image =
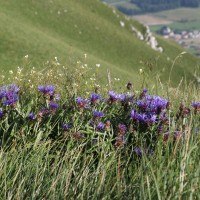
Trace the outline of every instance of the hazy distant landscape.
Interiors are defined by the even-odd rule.
[[[160,9],[154,11],[153,13],[149,11],[141,11],[144,13],[142,14],[135,12],[134,13],[135,6],[137,7],[136,10],[138,10],[138,6],[133,2],[135,1],[126,0],[128,1],[113,1],[108,1],[109,5],[113,5],[126,14],[130,14],[121,8],[123,7],[127,9],[134,10],[131,14],[133,18],[139,21],[144,24],[149,25],[151,30],[154,32],[159,33],[159,30],[163,28],[165,26],[169,27],[172,31],[177,31],[175,32],[180,33],[182,31],[187,31],[188,33],[194,31],[200,31],[200,8],[198,8],[198,2],[193,6],[188,3],[187,7],[175,8],[178,6],[173,6],[171,10],[167,7],[162,9],[164,10],[162,11],[158,10]],[[180,37],[173,37],[172,35],[171,39],[175,40],[177,43],[181,44],[184,48],[189,49],[189,51],[199,56],[199,45],[200,37],[193,37],[178,39],[176,39]],[[177,3],[179,1],[173,1]],[[191,3],[191,0],[187,2]]]

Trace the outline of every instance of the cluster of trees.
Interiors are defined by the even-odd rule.
[[[121,6],[118,7],[119,10],[129,15],[145,13],[146,12],[156,12],[164,10],[173,9],[181,7],[192,7],[192,8],[200,6],[200,0],[131,0],[131,4],[132,3],[136,4],[139,8],[140,9],[131,9],[125,8]]]
[[[181,7],[196,7],[200,6],[200,0],[131,0],[131,2],[137,4],[143,12],[144,11],[148,11],[155,12],[157,11],[169,9]]]

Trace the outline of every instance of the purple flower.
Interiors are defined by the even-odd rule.
[[[28,116],[28,119],[32,121],[35,119],[35,114],[32,112],[30,112]]]
[[[55,92],[55,86],[51,85],[45,85],[47,86],[39,85],[38,88],[38,90],[44,94],[46,97],[46,95],[53,96]]]
[[[158,96],[153,96],[147,95],[142,99],[139,100],[135,103],[137,104],[139,109],[144,112],[155,112],[153,113],[157,114],[161,113],[162,110],[167,109],[167,107],[169,103],[169,101]]]
[[[100,95],[96,93],[92,93],[90,96],[90,100],[92,104],[95,104],[99,99],[100,101],[101,97]]]
[[[18,100],[19,99],[18,94],[14,93],[13,92],[9,90],[10,91],[5,92],[4,100],[3,104],[4,102],[4,105],[8,105],[15,106],[15,105]]]
[[[77,105],[78,103],[79,108],[86,108],[87,106],[87,101],[81,98],[82,97],[77,97],[76,100]]]
[[[71,126],[67,124],[63,124],[62,127],[64,131],[70,131],[68,130],[72,127]]]
[[[134,150],[134,153],[138,156],[142,156],[142,152],[140,147],[136,147]]]
[[[111,103],[111,104],[119,99],[119,95],[113,91],[109,91],[108,94],[109,97],[108,102]]]
[[[56,109],[60,106],[58,104],[53,101],[51,103],[50,101],[49,107],[52,109]]]
[[[127,93],[123,93],[125,94],[119,94],[118,97],[119,101],[123,102],[121,103],[126,103],[131,102],[132,104],[133,100],[134,94],[130,93],[131,94]]]
[[[131,113],[131,117],[134,121],[138,121],[140,117],[140,115],[134,110],[132,110]]]
[[[200,108],[200,102],[194,102],[190,105],[195,108]]]
[[[18,98],[18,93],[20,89],[19,86],[18,86],[14,84],[9,84],[11,85],[7,85],[0,88],[0,100],[3,100],[3,104],[6,105],[7,105],[15,107],[17,100],[18,102],[19,96]]]
[[[143,93],[147,93],[148,90],[147,89],[143,89]]]
[[[97,130],[100,131],[104,131],[105,127],[105,124],[103,122],[99,122],[97,125]]]
[[[8,91],[6,92],[4,98],[5,96],[4,105],[11,105],[15,104],[18,100],[19,99],[17,94],[12,92],[13,91]]]
[[[20,87],[14,84],[10,84],[10,90],[14,92],[14,93],[18,93],[20,91]]]
[[[103,112],[95,111],[93,113],[94,118],[97,118],[104,117],[104,113]]]
[[[195,111],[194,109],[195,114],[198,112],[200,112],[200,102],[194,102],[190,105],[193,107],[194,107]]]

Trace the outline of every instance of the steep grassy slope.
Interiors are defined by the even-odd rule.
[[[0,39],[1,43],[0,48],[0,63],[1,69],[12,69],[20,64],[23,57],[28,54],[34,65],[42,67],[42,63],[56,56],[63,62],[68,64],[84,58],[85,52],[88,56],[87,63],[92,66],[97,63],[101,63],[103,76],[106,74],[106,69],[109,69],[113,75],[126,80],[138,80],[138,72],[139,68],[148,68],[150,63],[153,67],[153,72],[160,71],[164,71],[161,76],[168,80],[169,70],[175,57],[184,50],[174,44],[159,38],[160,42],[165,50],[162,54],[151,49],[144,41],[140,41],[131,31],[131,25],[135,26],[142,32],[144,32],[144,27],[134,21],[128,20],[122,15],[118,13],[113,13],[112,9],[97,0],[47,0],[43,1],[23,0],[18,1],[16,0],[0,0],[0,15],[1,19],[0,24]],[[171,80],[177,83],[184,75],[192,79],[192,74],[199,60],[191,55],[184,55],[181,63],[177,63],[174,68],[175,72]],[[125,22],[125,27],[120,27],[120,21]]]

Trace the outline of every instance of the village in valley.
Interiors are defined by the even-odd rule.
[[[200,48],[199,44],[200,40],[200,31],[198,30],[173,30],[169,27],[167,26],[163,26],[156,32],[161,35],[165,38],[167,39],[171,39],[175,41],[185,48],[189,49],[193,49],[196,53],[197,56],[200,56]]]

